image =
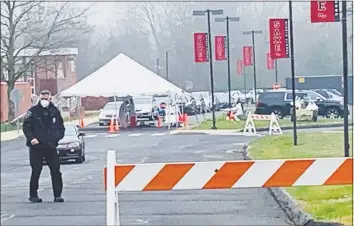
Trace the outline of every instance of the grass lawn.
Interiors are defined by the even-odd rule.
[[[16,124],[14,123],[1,123],[1,132],[12,131],[17,129]],[[89,111],[85,113],[85,117],[91,117],[98,116],[99,114],[99,112],[93,111]],[[64,121],[69,121],[69,117],[63,117]],[[77,117],[73,117],[72,120],[76,120],[79,119],[78,116]],[[22,124],[19,124],[20,129],[22,129]]]
[[[241,130],[244,128],[245,124],[246,121],[229,121],[225,119],[225,115],[221,116],[216,119],[216,127],[219,129],[232,129]],[[326,124],[339,123],[339,124],[343,123],[343,119],[342,118],[336,119],[329,119],[321,117],[319,117],[317,122],[309,121],[297,121],[297,125],[313,125]],[[212,126],[212,120],[206,120],[201,123],[197,126],[192,128],[196,130],[206,129],[210,129]],[[258,128],[265,128],[263,127],[269,128],[269,125],[270,121],[255,121],[256,130]],[[281,127],[285,127],[292,126],[292,121],[291,123],[290,118],[285,118],[287,119],[281,119],[280,118],[279,123]]]
[[[302,158],[325,157],[340,157],[344,155],[343,150],[343,146],[344,139],[342,133],[298,133],[298,146],[292,146],[292,134],[287,134],[276,136],[267,136],[259,139],[251,143],[250,156],[253,159],[271,159]],[[315,219],[323,221],[333,221],[342,223],[346,225],[353,225],[353,199],[352,192],[353,186],[348,185],[346,186],[319,186],[297,187],[286,188],[287,191],[294,197],[304,210],[312,215]],[[352,133],[350,133],[350,138],[351,142],[350,147],[353,147]]]

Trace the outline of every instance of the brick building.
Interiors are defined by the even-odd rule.
[[[42,51],[38,55],[38,49],[26,49],[20,52],[15,66],[15,70],[19,70],[24,65],[31,61],[31,65],[23,76],[16,81],[19,82],[26,82],[30,83],[31,91],[31,98],[36,99],[35,97],[39,94],[40,90],[47,89],[51,91],[53,95],[55,95],[63,90],[64,90],[75,84],[77,81],[75,58],[78,53],[78,48],[61,48],[59,49],[55,49]],[[8,80],[8,74],[6,70],[6,59],[2,58],[1,67],[3,76],[0,77]],[[6,108],[9,104],[1,102],[1,108]],[[4,121],[6,117],[2,116],[2,121]]]

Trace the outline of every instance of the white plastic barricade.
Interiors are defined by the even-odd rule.
[[[249,113],[247,117],[247,118],[243,132],[244,134],[248,134],[251,133],[255,134],[257,133],[256,128],[254,121],[270,121],[269,126],[269,135],[276,134],[283,134],[283,133],[279,124],[279,122],[277,116],[273,113],[270,115],[263,115],[253,114]]]
[[[143,192],[154,191],[217,189],[259,188],[280,187],[309,186],[344,185],[348,185],[353,184],[352,158],[328,158],[306,159],[286,159],[266,160],[236,161],[191,162],[156,163],[138,164],[116,164],[116,150],[109,150],[107,153],[107,165],[104,173],[106,189],[106,218],[108,226],[120,225],[119,207],[118,200],[118,192],[123,191],[139,191]]]

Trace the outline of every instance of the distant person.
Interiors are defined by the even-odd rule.
[[[52,185],[54,198],[54,202],[64,202],[64,199],[61,197],[63,184],[62,179],[62,175],[60,171],[60,163],[59,156],[56,149],[60,140],[64,137],[65,132],[65,128],[63,124],[63,119],[59,111],[51,101],[51,92],[48,90],[44,90],[40,92],[39,101],[37,105],[35,105],[28,110],[25,116],[23,126],[23,131],[26,138],[26,144],[29,148],[30,164],[32,170],[29,189],[29,201],[36,203],[42,202],[42,199],[38,195],[39,180],[43,166],[43,160],[45,159],[49,167],[52,181]]]
[[[129,102],[130,101],[126,100],[121,104],[119,111],[119,121],[122,128],[127,128],[127,114],[129,110]]]

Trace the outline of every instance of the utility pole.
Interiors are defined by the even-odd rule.
[[[247,31],[243,32],[243,35],[251,35],[252,41],[252,46],[253,64],[253,68],[254,86],[254,100],[256,103],[257,99],[257,91],[256,93],[257,86],[256,81],[257,83],[256,69],[256,65],[255,48],[255,34],[263,34],[263,31],[261,30],[250,30],[252,31]]]
[[[156,63],[156,70],[158,75],[160,75],[160,69],[159,62],[159,58],[157,58]]]
[[[166,80],[169,81],[169,64],[168,51],[166,51],[165,62],[166,70],[165,68],[166,72]]]
[[[293,26],[292,6],[292,1],[289,1],[289,25],[290,33],[289,31],[290,41],[290,53],[291,67],[292,87],[292,101],[293,105],[292,109],[293,121],[293,145],[296,146],[297,146],[298,142],[297,137],[297,131],[296,114],[296,110],[295,103],[296,99],[295,86],[296,82],[295,81],[295,74],[294,55],[294,45]]]
[[[349,121],[348,116],[349,112],[348,105],[348,54],[347,47],[348,49],[347,42],[347,4],[346,0],[342,1],[342,20],[341,18],[342,26],[342,44],[343,66],[343,86],[344,112],[344,153],[345,157],[349,157]]]
[[[278,70],[277,59],[274,60],[275,72],[275,83],[278,84]]]
[[[231,69],[230,60],[231,56],[230,51],[230,39],[229,26],[229,22],[235,21],[235,22],[239,21],[239,17],[231,17],[225,16],[227,17],[219,18],[215,18],[215,22],[225,22],[226,20],[226,30],[227,52],[227,62],[228,80],[228,94],[229,108],[233,107],[232,106],[231,95]]]
[[[212,103],[212,118],[213,124],[211,128],[212,129],[217,129],[216,126],[215,109],[215,105],[214,84],[213,69],[212,50],[211,30],[211,23],[210,14],[215,15],[221,15],[223,14],[223,10],[212,10],[208,9],[206,10],[194,10],[193,12],[193,16],[207,16],[208,37],[209,58],[210,76],[211,89]]]

